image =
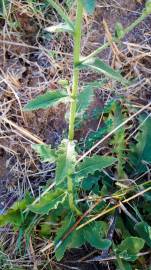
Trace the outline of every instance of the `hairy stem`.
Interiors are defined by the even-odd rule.
[[[74,58],[73,77],[73,83],[71,97],[70,113],[69,124],[69,132],[68,137],[70,142],[73,141],[74,137],[74,126],[76,114],[77,100],[78,89],[79,79],[79,71],[76,67],[77,63],[78,63],[80,58],[81,38],[82,23],[83,7],[80,0],[77,0],[77,10],[75,26],[74,37]],[[80,215],[81,214],[79,210],[76,207],[74,203],[73,185],[72,178],[70,175],[68,175],[67,180],[68,191],[69,197],[69,203],[71,210],[73,210],[78,215]]]
[[[79,0],[77,0],[77,12],[75,25],[74,38],[74,59],[73,78],[73,83],[71,97],[70,115],[69,122],[69,133],[68,137],[71,142],[74,138],[74,126],[76,114],[77,100],[78,89],[79,77],[79,71],[76,67],[76,66],[79,62],[80,58],[81,37],[82,23],[83,7],[81,1]]]

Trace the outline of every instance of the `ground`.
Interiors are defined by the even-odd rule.
[[[67,124],[65,120],[65,112],[69,109],[65,106],[61,105],[54,109],[50,109],[46,111],[40,110],[36,112],[23,112],[23,108],[27,101],[39,94],[43,93],[48,89],[56,89],[60,87],[59,82],[60,78],[63,79],[71,80],[72,55],[73,41],[66,34],[56,35],[50,35],[44,31],[45,27],[51,25],[59,19],[49,6],[43,4],[44,1],[38,1],[37,5],[29,1],[20,1],[15,0],[10,1],[9,8],[0,20],[1,31],[0,32],[0,212],[4,213],[17,199],[22,198],[27,190],[35,196],[41,192],[42,186],[52,182],[54,177],[54,166],[51,166],[42,164],[31,148],[31,144],[42,141],[52,145],[57,146],[67,131]],[[124,38],[122,45],[118,47],[120,53],[117,55],[112,49],[108,49],[99,55],[104,59],[108,61],[113,67],[119,68],[123,68],[125,74],[137,75],[140,79],[133,89],[130,87],[126,89],[118,88],[115,93],[114,84],[111,92],[108,86],[96,91],[96,98],[89,110],[89,115],[94,108],[100,108],[112,95],[116,96],[122,94],[129,100],[133,101],[135,106],[141,106],[146,104],[150,98],[150,93],[151,89],[150,84],[151,52],[151,17],[149,17]],[[109,31],[113,34],[115,23],[119,21],[126,27],[137,18],[144,7],[145,1],[129,0],[107,1],[98,0],[96,10],[93,17],[85,15],[84,22],[82,44],[82,54],[87,55],[107,39],[107,33],[104,29],[103,22],[106,22]],[[56,269],[67,269],[67,264],[70,269],[106,269],[104,265],[95,264],[87,265],[80,263],[71,268],[67,258],[64,263],[56,265]],[[77,140],[81,136],[86,137],[90,130],[96,130],[98,124],[98,120],[87,120],[81,130],[76,133]],[[90,81],[95,79],[96,75],[89,72],[80,75],[83,81]],[[90,253],[90,249],[84,251],[84,255],[77,254],[78,259]],[[71,18],[75,17],[74,7],[71,6],[70,13]],[[1,235],[1,241],[7,241],[8,235],[4,236],[2,230]],[[38,5],[42,4],[43,11],[39,12]],[[8,247],[8,253],[14,261],[14,255],[9,254],[10,250]],[[21,265],[27,263],[26,259],[22,260]],[[13,245],[16,239],[11,239]],[[101,93],[101,100],[97,98]],[[26,269],[34,269],[31,266]],[[73,258],[73,253],[69,257]]]

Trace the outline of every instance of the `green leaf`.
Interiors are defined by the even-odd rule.
[[[105,249],[110,247],[111,243],[111,241],[105,239],[101,239],[104,234],[104,226],[107,225],[103,222],[94,222],[90,225],[78,230],[74,230],[65,240],[63,240],[62,244],[58,246],[58,244],[62,238],[70,229],[75,223],[76,221],[73,215],[69,214],[62,223],[62,225],[57,232],[57,235],[55,239],[55,247],[56,245],[55,253],[56,259],[59,261],[63,258],[64,254],[67,249],[79,248],[80,247],[86,243],[89,243],[90,245],[99,249]]]
[[[60,146],[59,147],[59,151],[58,149],[57,154],[58,158],[57,156],[56,167],[56,181],[57,185],[64,181],[64,179],[68,176],[66,175],[71,175],[74,171],[76,159],[76,154],[77,156],[75,149],[75,143],[68,140],[63,140]]]
[[[80,68],[78,69],[83,69],[87,68],[87,67],[102,73],[106,76],[120,82],[125,84],[129,84],[129,82],[121,75],[120,71],[116,70],[115,70],[111,67],[105,63],[101,60],[97,58],[91,58],[89,59],[84,61],[84,60],[80,62],[80,63],[76,66]]]
[[[22,223],[24,219],[23,213],[22,213],[25,208],[31,203],[32,203],[33,200],[27,193],[24,199],[20,201],[16,201],[7,212],[6,214],[0,215],[0,227],[4,226],[8,224],[11,224],[15,226],[15,228],[19,228]]]
[[[63,242],[58,248],[58,243],[60,243],[60,241],[65,234],[72,226],[75,222],[75,219],[73,215],[69,214],[62,222],[62,225],[57,232],[57,234],[54,241],[56,247],[55,251],[55,255],[58,262],[59,261],[63,258],[65,252],[68,248],[72,240],[72,238],[74,235],[75,231],[70,234]],[[77,238],[77,235],[76,236]]]
[[[55,32],[68,32],[71,33],[69,32],[73,33],[73,29],[69,24],[61,23],[60,24],[52,26],[45,28],[45,31],[54,33]]]
[[[132,270],[131,264],[129,262],[125,261],[118,257],[116,259],[116,263],[119,267],[115,269],[120,270]]]
[[[85,227],[84,231],[84,235],[86,242],[88,242],[91,246],[101,250],[108,249],[111,245],[111,241],[107,239],[102,239],[100,234],[100,230],[98,230],[98,223],[96,222],[93,223]]]
[[[101,80],[103,81],[95,81],[84,86],[82,91],[78,94],[78,100],[77,109],[78,107],[77,111],[78,115],[81,114],[83,114],[87,109],[93,100],[94,98],[94,90],[102,86],[106,83],[106,80]]]
[[[40,157],[43,162],[48,162],[52,163],[55,162],[57,155],[56,157],[56,152],[53,148],[52,150],[51,147],[45,144],[33,144],[32,147],[37,153]]]
[[[66,92],[62,91],[49,91],[42,95],[41,95],[30,101],[27,104],[24,108],[24,111],[30,111],[40,109],[46,109],[54,106],[59,104],[61,102],[65,102],[69,101],[69,97]]]
[[[78,164],[76,170],[76,176],[80,179],[88,176],[88,174],[94,174],[95,171],[100,171],[107,167],[111,166],[112,165],[117,161],[116,159],[112,157],[104,156],[95,155],[91,157],[85,157],[83,161]]]
[[[96,4],[96,0],[81,0],[82,3],[87,13],[91,15],[91,13],[92,15],[95,9]]]
[[[144,115],[140,117],[140,129],[135,139],[136,139],[137,143],[131,145],[129,153],[129,160],[134,168],[136,169],[136,174],[141,173],[148,169],[145,164],[145,162],[150,163],[151,163],[151,131],[150,133],[151,127],[151,117],[150,117],[145,120],[146,115]]]
[[[141,222],[135,225],[135,229],[139,235],[139,236],[145,240],[147,245],[150,247],[151,247],[151,226],[150,226],[145,222]]]
[[[98,182],[100,179],[100,172],[99,174],[88,176],[88,177],[83,179],[82,185],[82,189],[88,191],[90,190],[93,191],[93,189],[99,190]]]
[[[130,236],[132,237],[127,237],[126,239],[122,241],[120,245],[118,247],[117,252],[119,255],[119,257],[124,259],[128,261],[135,261],[137,258],[137,256],[139,252],[144,246],[145,242],[142,238],[134,237]]]
[[[115,26],[115,34],[117,38],[122,39],[124,37],[125,33],[124,34],[124,29],[121,23],[117,22]]]
[[[46,222],[45,222],[41,224],[40,225],[40,235],[47,238],[47,237],[50,238],[51,232],[51,224],[50,224]]]
[[[63,191],[65,190],[60,189],[56,189],[56,190],[51,191],[44,196],[40,198],[40,200],[34,205],[32,205],[32,204],[28,206],[28,209],[33,212],[39,214],[48,214],[50,210],[54,209],[58,209],[57,208],[59,204],[63,204],[67,196],[67,193]]]
[[[19,228],[23,221],[22,217],[21,212],[20,210],[8,210],[8,212],[6,214],[2,215],[0,215],[0,227],[2,227],[8,224],[14,225],[17,228]]]

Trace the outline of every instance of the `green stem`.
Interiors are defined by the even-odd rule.
[[[124,30],[124,36],[128,33],[130,32],[139,24],[148,16],[144,11],[140,17],[139,17],[131,24]]]
[[[76,65],[79,63],[80,57],[81,40],[82,22],[83,8],[82,4],[80,0],[77,0],[77,12],[75,25],[74,38],[74,60],[73,79],[73,84],[71,96],[70,116],[69,121],[69,139],[71,142],[74,138],[74,126],[76,114],[77,100],[78,89],[79,77],[79,71],[77,67],[76,69]]]
[[[76,114],[77,100],[78,91],[79,77],[79,71],[76,67],[77,63],[79,63],[80,56],[81,42],[82,23],[83,7],[83,6],[80,0],[77,0],[77,10],[75,26],[74,37],[74,53],[73,51],[74,58],[73,77],[73,83],[71,97],[70,113],[69,124],[69,132],[68,136],[69,140],[69,143],[73,141],[74,137],[74,126]],[[74,201],[73,184],[72,178],[69,174],[67,177],[67,184],[68,188],[69,200],[70,209],[75,212],[78,215],[82,214],[80,212],[75,205]]]
[[[137,25],[145,19],[149,14],[148,14],[144,12],[143,12],[141,16],[137,19],[130,25],[126,28],[124,30],[123,36],[120,38],[113,37],[112,40],[112,42],[118,43],[120,40],[124,38],[124,36],[134,29]],[[82,57],[81,62],[83,62],[95,56],[101,52],[105,49],[109,47],[110,46],[110,42],[106,42],[106,43],[95,50],[90,54],[88,56],[84,57]]]

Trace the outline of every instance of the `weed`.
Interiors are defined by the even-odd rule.
[[[95,56],[100,52],[111,45],[109,41],[86,57],[81,57],[81,43],[83,15],[84,11],[91,15],[95,8],[96,1],[76,0],[76,17],[75,22],[71,21],[63,8],[56,1],[48,0],[47,2],[57,11],[63,22],[45,29],[50,32],[66,32],[73,37],[74,42],[73,61],[73,79],[71,92],[69,85],[60,89],[47,92],[28,102],[23,111],[30,111],[40,109],[46,109],[57,105],[61,103],[69,104],[69,119],[68,138],[62,140],[57,149],[52,149],[49,145],[43,144],[33,145],[33,149],[37,152],[43,162],[56,163],[55,181],[52,190],[49,186],[40,197],[35,200],[28,195],[21,201],[16,202],[6,214],[0,216],[0,225],[12,224],[15,231],[18,231],[18,238],[17,249],[21,249],[22,239],[24,238],[28,247],[30,240],[34,233],[34,229],[40,226],[40,234],[44,237],[49,237],[48,229],[53,233],[50,233],[51,240],[49,244],[42,248],[42,252],[54,248],[56,258],[59,262],[63,257],[66,250],[80,247],[83,245],[88,244],[99,250],[110,251],[111,256],[115,256],[118,269],[131,269],[139,265],[139,261],[140,253],[144,248],[151,247],[150,225],[143,220],[140,200],[138,199],[140,195],[144,204],[151,200],[150,189],[151,191],[150,181],[134,183],[129,180],[134,177],[141,178],[141,174],[146,172],[151,161],[150,156],[150,133],[151,121],[150,117],[143,123],[137,134],[136,139],[137,143],[128,143],[126,139],[126,127],[121,126],[127,116],[121,101],[113,101],[104,108],[103,115],[104,126],[99,128],[97,131],[89,135],[86,142],[86,147],[80,150],[80,152],[89,149],[102,137],[112,130],[117,130],[110,141],[106,143],[108,150],[108,155],[104,154],[101,155],[101,151],[90,156],[84,155],[79,159],[79,154],[77,150],[75,138],[75,127],[77,119],[83,117],[94,97],[94,90],[102,85],[110,79],[116,81],[122,85],[127,86],[134,83],[121,75],[120,70],[116,70]],[[124,29],[122,25],[118,23],[115,30],[115,35],[112,39],[113,42],[118,44],[123,37],[151,13],[150,4],[149,0],[140,17],[128,27]],[[106,79],[93,82],[83,86],[81,92],[79,92],[79,79],[80,71],[90,69],[102,74]],[[117,234],[117,239],[108,237],[109,227],[106,216],[109,215],[114,215],[116,209],[121,209],[125,214],[123,223],[118,210],[117,224],[116,228]],[[139,202],[130,206],[127,204],[134,201],[137,198]],[[122,238],[128,229],[129,235]],[[67,1],[68,8],[71,1]],[[97,260],[101,260],[100,256]]]

